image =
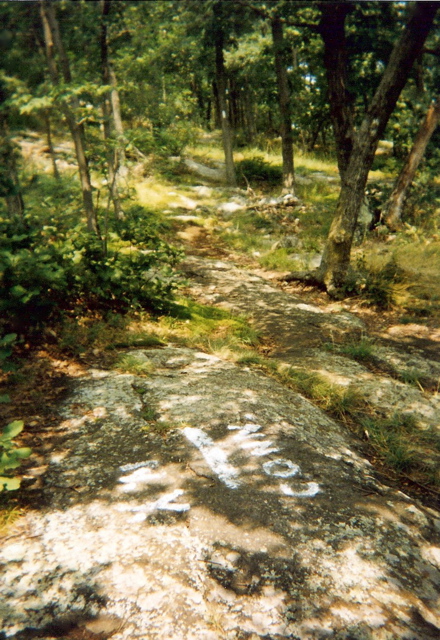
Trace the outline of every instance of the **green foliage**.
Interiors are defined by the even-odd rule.
[[[236,163],[236,171],[241,183],[245,185],[248,183],[252,184],[259,183],[265,183],[269,185],[274,185],[281,184],[282,174],[282,169],[278,166],[274,166],[259,156],[254,157],[245,159]]]
[[[423,389],[423,385],[424,385],[427,378],[426,374],[415,367],[411,367],[398,372],[398,376],[402,381],[406,383]]]
[[[11,333],[5,335],[0,338],[0,369],[4,372],[8,372],[15,371],[15,365],[12,363],[7,361],[11,356],[13,351],[13,347],[17,338],[17,333]],[[0,398],[0,402],[8,402],[7,396],[2,395]]]
[[[16,195],[18,194],[18,186],[12,176],[11,168],[15,166],[20,157],[18,146],[8,137],[4,137],[3,134],[0,138],[0,197],[4,197]]]
[[[358,272],[355,276],[355,282],[348,280],[348,286],[350,290],[345,289],[348,294],[361,294],[364,299],[370,304],[385,310],[392,308],[396,301],[397,284],[402,282],[403,276],[403,272],[393,256],[384,265],[376,266],[368,265],[364,256],[358,259],[357,266]]]
[[[312,400],[323,409],[336,417],[340,419],[344,419],[348,416],[355,414],[365,405],[365,401],[359,391],[351,386],[345,386],[332,383],[317,373],[302,370],[291,367],[284,374],[286,381],[296,390]]]
[[[151,361],[140,355],[129,353],[131,354],[124,354],[120,356],[115,363],[114,367],[126,373],[132,373],[130,374],[145,376],[150,375],[153,371],[154,367]]]
[[[376,452],[387,465],[400,472],[426,472],[430,457],[428,451],[434,449],[440,450],[440,438],[433,429],[421,429],[413,415],[406,413],[396,413],[389,418],[378,418],[368,417],[361,420],[364,432]]]
[[[31,455],[31,449],[27,447],[17,447],[13,439],[22,431],[24,425],[22,421],[15,421],[10,423],[4,428],[0,437],[0,492],[4,490],[10,491],[20,488],[20,479],[14,475],[13,471],[19,467],[22,461]]]
[[[332,344],[326,345],[329,349],[348,356],[360,362],[367,362],[374,359],[374,344],[370,338],[362,336],[359,340],[340,345]]]
[[[264,268],[282,271],[295,270],[299,270],[304,266],[302,261],[292,257],[291,254],[291,250],[283,248],[279,248],[271,251],[260,258],[259,262]]]
[[[191,123],[177,120],[165,128],[159,129],[155,134],[156,149],[163,155],[168,156],[177,156],[182,154],[186,147],[196,142],[198,131]]]
[[[141,207],[127,209],[127,218],[124,226],[112,222],[109,226],[106,249],[98,238],[77,226],[67,230],[67,220],[61,219],[46,225],[43,216],[28,214],[21,225],[6,218],[0,218],[0,311],[6,326],[26,331],[32,326],[37,326],[63,311],[75,308],[125,311],[141,307],[163,312],[168,308],[178,281],[173,268],[179,256],[179,252],[161,239],[159,232],[160,225]]]

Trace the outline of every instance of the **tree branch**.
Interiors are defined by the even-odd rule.
[[[423,49],[422,53],[424,53],[440,57],[440,46],[435,49],[431,49],[425,48]]]
[[[258,15],[263,18],[268,20],[272,20],[277,12],[271,12],[266,10],[261,7],[256,6],[246,0],[236,0],[237,3],[251,10]],[[287,18],[285,18],[278,16],[280,22],[287,26],[302,28],[303,27],[308,28],[314,31],[319,32],[320,27],[319,24],[312,23],[308,23],[292,21]]]

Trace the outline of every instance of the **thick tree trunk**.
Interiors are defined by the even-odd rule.
[[[378,142],[395,107],[399,95],[405,84],[412,66],[420,52],[431,28],[437,9],[437,2],[417,2],[401,37],[393,49],[388,64],[354,141],[347,168],[341,176],[341,190],[334,219],[332,223],[318,274],[320,279],[330,294],[334,294],[344,285],[350,261],[350,255],[353,237],[369,171],[373,161]]]
[[[436,102],[431,104],[415,138],[412,148],[402,169],[399,175],[389,200],[385,207],[382,217],[383,222],[392,230],[396,230],[400,224],[403,205],[409,188],[413,180],[418,167],[425,153],[426,148],[440,120],[440,97],[438,97]]]
[[[319,28],[320,33],[324,43],[324,64],[327,76],[330,110],[336,145],[339,173],[341,177],[347,169],[353,147],[354,129],[353,99],[347,88],[348,82],[347,78],[348,66],[345,29],[345,20],[352,7],[350,2],[338,2],[334,3],[322,2],[320,6],[322,17]]]
[[[283,31],[283,26],[281,20],[277,16],[271,19],[271,25],[274,49],[275,68],[276,72],[278,92],[278,98],[281,120],[282,157],[283,165],[283,189],[293,194],[294,184],[294,163],[293,142],[291,112],[290,93],[285,59],[286,55]]]
[[[215,60],[216,84],[221,124],[223,145],[225,157],[226,179],[229,186],[235,187],[237,183],[236,178],[233,156],[232,132],[228,116],[228,111],[226,95],[226,73],[225,69],[223,48],[224,44],[224,36],[221,24],[221,2],[217,2],[213,8],[216,25],[215,32]]]
[[[72,98],[70,105],[66,103],[63,108],[64,114],[74,142],[84,205],[87,219],[87,229],[99,236],[99,232],[92,194],[92,189],[89,170],[84,148],[83,127],[76,121],[75,112],[78,106],[77,98]],[[52,3],[45,0],[40,0],[40,10],[44,33],[47,61],[52,83],[56,85],[60,80],[54,53],[57,52],[64,81],[68,84],[72,80],[69,63],[62,42],[58,23]]]

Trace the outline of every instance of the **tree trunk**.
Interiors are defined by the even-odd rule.
[[[16,159],[17,151],[16,146],[11,142],[5,111],[0,112],[0,184],[1,196],[4,197],[10,219],[19,219],[23,218],[24,212],[24,205],[17,173]],[[5,96],[0,86],[0,104],[5,101]]]
[[[401,37],[394,47],[387,66],[368,110],[355,137],[347,168],[341,175],[341,189],[335,215],[333,220],[320,266],[318,270],[318,276],[329,293],[336,294],[344,285],[350,261],[350,253],[359,212],[364,196],[365,185],[374,157],[378,142],[394,109],[400,93],[405,85],[412,66],[420,52],[431,28],[437,9],[437,2],[417,2]]]
[[[57,164],[56,156],[53,144],[52,137],[52,132],[49,112],[47,111],[43,115],[45,124],[47,141],[48,147],[53,169],[53,174],[56,180],[60,180],[60,176]]]
[[[286,47],[283,32],[283,24],[278,16],[271,19],[271,25],[274,49],[275,68],[276,72],[278,92],[278,98],[281,120],[282,155],[283,169],[283,190],[293,193],[294,185],[294,163],[293,142],[291,112],[290,93],[285,59],[286,55]]]
[[[221,129],[221,111],[219,102],[218,89],[215,79],[212,83],[212,89],[214,100],[214,129]]]
[[[106,18],[109,13],[110,8],[110,4],[109,0],[101,0],[101,31],[100,38],[101,60],[102,77],[104,85],[111,85],[109,96],[105,96],[102,106],[103,112],[104,137],[108,145],[107,156],[108,178],[109,196],[113,204],[116,219],[124,219],[119,192],[118,175],[121,165],[125,159],[125,155],[122,147],[123,133],[123,128],[120,110],[119,96],[116,85],[116,80],[115,75],[109,64],[108,55],[107,30]],[[115,145],[112,144],[112,135],[111,118],[118,138]]]
[[[382,215],[383,222],[392,230],[397,230],[401,221],[402,208],[409,188],[411,185],[418,167],[424,155],[427,146],[440,120],[440,95],[436,102],[431,104],[414,140],[413,146],[401,171],[398,177],[391,195]]]
[[[326,70],[331,117],[335,139],[339,172],[341,177],[347,169],[353,146],[354,128],[353,99],[347,88],[348,82],[347,78],[348,66],[345,30],[345,19],[351,8],[351,3],[343,2],[332,3],[322,2],[320,8],[322,15],[319,30],[324,43],[324,65]]]
[[[233,187],[237,185],[233,156],[232,133],[228,115],[228,111],[226,95],[226,77],[223,48],[224,42],[224,35],[221,23],[221,2],[217,2],[213,8],[214,12],[215,26],[215,61],[216,83],[221,124],[223,145],[225,157],[226,176],[227,184]]]
[[[93,204],[92,189],[88,165],[84,149],[83,128],[76,120],[75,113],[79,101],[73,97],[70,104],[64,103],[63,111],[74,142],[80,178],[84,206],[86,214],[88,230],[99,236],[99,232],[95,209]],[[40,10],[44,33],[47,61],[52,83],[55,85],[59,83],[59,75],[55,58],[54,51],[57,51],[64,81],[68,84],[72,81],[69,63],[62,42],[58,23],[52,3],[47,0],[40,0]]]

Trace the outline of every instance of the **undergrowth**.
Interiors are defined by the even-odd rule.
[[[403,413],[396,413],[388,417],[378,416],[359,386],[352,384],[347,386],[333,383],[318,373],[284,365],[277,361],[260,355],[256,350],[242,355],[236,360],[239,364],[247,366],[256,366],[279,381],[284,385],[303,395],[331,416],[343,422],[358,436],[367,441],[373,457],[394,474],[401,475],[417,483],[427,487],[440,487],[440,472],[438,466],[440,455],[440,437],[436,430],[420,428],[413,414]],[[350,355],[363,358],[370,357],[368,345],[367,352],[362,348],[358,351],[353,352],[353,346],[349,345]]]
[[[11,220],[0,212],[0,310],[4,330],[29,333],[67,312],[79,313],[83,310],[109,310],[123,312],[133,309],[148,308],[160,313],[168,308],[179,281],[174,268],[181,253],[162,239],[164,227],[157,215],[138,205],[125,203],[125,218],[122,223],[108,218],[107,212],[100,210],[102,233],[101,238],[87,232],[81,222],[76,198],[54,179],[51,183],[45,178],[28,187],[31,205],[23,219]]]
[[[414,480],[424,484],[440,487],[440,472],[438,465],[440,450],[440,437],[437,431],[431,428],[425,429],[420,428],[413,414],[401,413],[397,413],[385,418],[365,417],[360,420],[367,438],[379,460],[387,466],[399,473],[404,473]]]

